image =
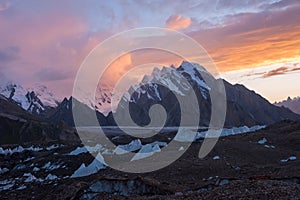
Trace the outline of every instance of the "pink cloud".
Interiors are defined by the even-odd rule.
[[[16,14],[7,16],[5,15],[0,15],[0,22],[1,26],[0,33],[1,36],[0,41],[0,66],[1,72],[11,79],[19,82],[26,87],[36,82],[40,82],[50,87],[53,91],[57,91],[57,95],[61,97],[72,94],[73,81],[77,70],[89,52],[100,42],[110,34],[106,32],[101,32],[89,33],[89,26],[86,21],[79,17],[74,15],[60,13],[42,13],[39,17],[28,15]],[[61,85],[65,85],[62,90]],[[16,49],[19,51],[14,51]]]
[[[185,18],[180,15],[172,15],[167,19],[166,24],[166,28],[172,29],[175,30],[180,30],[188,28],[191,24],[191,19],[189,18]]]
[[[129,53],[128,53],[121,56],[114,61],[113,62],[107,69],[103,75],[103,79],[101,79],[102,83],[104,83],[112,86],[116,84],[116,83],[120,78],[123,75],[132,67],[132,55]]]

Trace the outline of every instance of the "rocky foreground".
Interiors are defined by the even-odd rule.
[[[224,198],[241,199],[259,198],[268,199],[300,199],[300,122],[285,121],[268,127],[260,131],[224,137],[220,138],[212,152],[202,160],[197,157],[203,140],[195,141],[182,157],[167,167],[157,171],[143,174],[131,174],[114,170],[94,158],[87,150],[92,152],[111,153],[99,145],[95,145],[85,148],[77,143],[61,143],[12,145],[0,147],[0,199],[203,199],[220,199]],[[168,137],[164,137],[155,145],[162,149]],[[145,147],[146,140],[141,140],[141,143],[136,142],[135,146]],[[127,143],[120,137],[117,142]]]

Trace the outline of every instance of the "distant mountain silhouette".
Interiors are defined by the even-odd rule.
[[[283,101],[277,103],[276,101],[274,104],[274,105],[282,107],[281,106],[288,108],[294,112],[298,114],[300,114],[300,97],[296,97],[292,99],[293,98],[288,97],[287,100],[283,100]]]

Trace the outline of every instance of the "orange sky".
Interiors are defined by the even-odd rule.
[[[275,27],[258,30],[245,33],[241,34],[234,34],[224,39],[222,45],[217,45],[216,47],[208,45],[208,51],[212,57],[219,68],[219,70],[223,72],[248,68],[252,68],[259,67],[263,65],[280,62],[287,59],[300,57],[300,24],[299,26],[279,27]]]

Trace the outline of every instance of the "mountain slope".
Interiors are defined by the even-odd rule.
[[[91,118],[95,115],[95,111],[101,125],[108,125],[107,121],[104,115],[101,113],[97,111],[92,109],[87,105],[80,102],[71,96],[69,99],[65,98],[59,105],[51,114],[49,118],[49,120],[56,124],[57,124],[63,121],[64,122],[70,126],[74,127],[75,125],[72,108],[75,106],[80,109],[80,114],[85,117],[85,122],[88,122],[84,125],[87,126],[96,126],[99,124],[92,124],[93,118]]]
[[[232,102],[237,105],[243,108],[246,113],[258,122],[265,125],[271,124],[277,122],[288,119],[295,120],[299,120],[299,115],[297,115],[290,110],[286,108],[281,108],[275,106],[269,102],[264,98],[255,92],[248,89],[244,86],[239,84],[233,85],[225,81],[224,81],[227,97],[227,101]]]
[[[0,144],[20,144],[28,142],[32,143],[33,142],[45,143],[50,141],[65,140],[76,140],[77,138],[75,133],[70,129],[66,126],[62,124],[55,125],[48,121],[32,114],[28,112],[23,109],[11,99],[9,99],[4,96],[0,94]]]

